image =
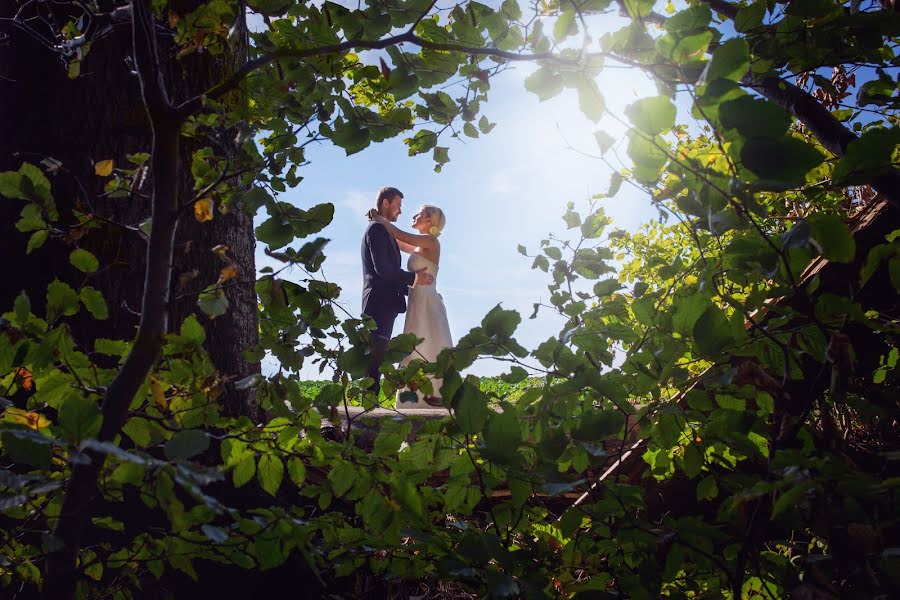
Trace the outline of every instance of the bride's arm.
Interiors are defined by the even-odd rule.
[[[414,253],[416,246],[411,245],[401,241],[397,241],[398,246],[401,251],[408,254]]]
[[[416,247],[432,249],[436,248],[438,244],[437,238],[431,235],[409,233],[402,230],[389,221],[378,215],[374,215],[372,218],[382,224],[387,230],[390,235],[398,241],[398,245],[403,244],[410,246],[409,251],[401,246],[402,250],[409,253]]]

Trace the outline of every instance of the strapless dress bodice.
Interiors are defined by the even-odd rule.
[[[407,270],[414,272],[419,271],[424,268],[427,272],[435,278],[435,284],[439,268],[438,265],[419,254],[414,253],[409,256],[407,264]]]

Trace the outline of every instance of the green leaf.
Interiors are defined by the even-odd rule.
[[[26,429],[20,430],[12,430],[0,431],[0,441],[3,447],[4,454],[16,463],[26,464],[43,469],[49,469],[51,465],[51,449],[49,444],[50,440],[39,433]]]
[[[744,38],[736,38],[727,41],[719,46],[714,52],[710,61],[704,70],[698,85],[705,85],[719,78],[737,82],[749,71],[750,61],[749,45]]]
[[[491,597],[513,597],[520,595],[520,588],[518,582],[510,575],[492,570],[487,570],[485,574],[487,587]]]
[[[853,261],[856,251],[856,246],[854,238],[849,229],[840,216],[832,214],[818,213],[812,215],[807,219],[812,228],[812,237],[820,245],[822,256],[834,262],[849,263]]]
[[[601,152],[601,155],[605,154],[614,144],[616,140],[609,134],[602,130],[599,130],[594,133],[595,139]]]
[[[697,320],[693,328],[693,333],[697,348],[701,355],[712,357],[718,356],[733,340],[731,330],[730,323],[724,313],[717,306],[709,306]]]
[[[672,129],[675,123],[676,111],[675,106],[670,99],[663,95],[639,100],[626,107],[625,113],[638,129],[652,136]]]
[[[294,484],[299,487],[303,484],[306,478],[306,469],[305,465],[301,459],[293,457],[288,460],[288,473],[289,477]]]
[[[440,172],[441,166],[449,162],[449,148],[445,147],[435,147],[433,151],[433,159],[436,164],[435,168],[436,172]]]
[[[816,18],[828,16],[830,14],[842,14],[842,9],[831,0],[792,0],[786,10],[786,14],[800,17],[811,18]]]
[[[52,199],[50,183],[43,171],[39,167],[27,162],[20,165],[19,172],[24,177],[23,188],[31,199],[40,203],[44,208],[53,207],[52,212],[56,212]]]
[[[454,413],[456,421],[463,433],[472,434],[480,432],[492,411],[487,407],[488,398],[479,388],[466,381],[454,398]]]
[[[282,247],[293,241],[294,237],[294,230],[290,223],[286,221],[280,216],[273,216],[263,222],[260,226],[256,228],[256,234],[259,241],[269,245],[270,249],[274,250]]]
[[[502,309],[500,303],[491,309],[482,321],[481,325],[486,335],[490,337],[496,336],[502,339],[506,339],[511,337],[521,322],[521,317],[517,311]]]
[[[773,506],[770,519],[775,519],[788,508],[796,506],[809,490],[813,488],[815,484],[813,481],[806,480],[792,487],[780,495],[778,499]]]
[[[624,0],[624,4],[630,17],[639,18],[647,17],[651,12],[656,0]]]
[[[126,434],[134,443],[139,448],[144,448],[150,445],[151,441],[151,433],[146,420],[138,417],[133,417],[126,422],[121,431]]]
[[[281,485],[284,474],[284,467],[283,463],[279,457],[272,454],[264,454],[259,459],[257,470],[257,478],[263,490],[274,497]]]
[[[94,343],[94,351],[101,354],[122,358],[128,351],[129,347],[129,343],[121,340],[113,340],[102,338],[97,338]]]
[[[805,179],[806,173],[821,163],[826,157],[817,149],[798,138],[791,136],[787,136],[778,139],[762,138],[753,138],[747,139],[741,150],[741,158],[743,165],[761,179],[771,181],[793,183],[802,183]]]
[[[674,301],[675,307],[675,311],[672,321],[674,330],[683,335],[690,335],[697,321],[710,305],[709,295],[705,293],[699,292],[683,298],[678,298]]]
[[[414,156],[428,151],[432,149],[437,145],[438,137],[435,132],[427,130],[420,130],[416,135],[406,140],[405,141],[409,147],[409,155]]]
[[[496,125],[496,123],[490,123],[486,116],[482,116],[479,120],[478,126],[481,133],[484,134],[488,134]]]
[[[758,1],[740,9],[734,19],[734,27],[737,32],[745,33],[761,26],[766,12],[766,3],[762,1]]]
[[[559,43],[571,35],[577,33],[578,29],[575,19],[575,13],[574,9],[570,7],[566,7],[561,14],[557,18],[553,30],[553,36],[556,42]]]
[[[212,284],[203,290],[199,295],[197,304],[200,309],[211,319],[224,315],[227,311],[229,303],[224,290],[217,284]]]
[[[256,469],[256,461],[254,455],[248,455],[235,466],[233,473],[233,482],[236,487],[241,487],[253,479]]]
[[[80,291],[79,296],[81,301],[94,318],[101,320],[107,319],[109,315],[108,307],[102,293],[94,288],[89,286],[84,286]]]
[[[49,237],[49,231],[45,228],[40,230],[36,231],[30,236],[26,246],[26,254],[31,254],[31,252],[43,246]]]
[[[634,164],[634,174],[636,179],[643,183],[652,183],[658,179],[663,168],[669,159],[664,150],[667,146],[666,142],[659,136],[649,139],[643,134],[632,130],[627,133],[629,138],[628,153]]]
[[[348,492],[356,480],[357,474],[356,470],[353,464],[344,460],[340,460],[330,471],[327,478],[331,483],[334,494],[339,497],[342,496]]]
[[[343,148],[348,156],[356,153],[367,147],[372,142],[371,130],[356,121],[350,121],[345,123],[326,136],[330,138],[334,144]],[[325,131],[323,128],[319,131]]]
[[[371,489],[364,497],[361,501],[356,503],[356,511],[362,519],[367,528],[376,533],[380,533],[386,529],[390,523],[392,518],[393,512],[387,502],[382,495],[377,489]]]
[[[407,479],[400,479],[394,478],[391,485],[392,497],[409,515],[421,520],[425,515],[423,499],[417,488],[417,486]]]
[[[25,291],[21,291],[14,302],[14,312],[17,321],[20,326],[24,326],[28,322],[31,311],[31,303],[29,298]]]
[[[697,6],[692,6],[678,12],[666,20],[664,27],[668,33],[677,34],[685,34],[694,33],[700,30],[706,29],[709,25],[712,18],[712,13],[710,9],[707,5],[701,5]]]
[[[584,78],[578,81],[576,88],[578,96],[580,109],[588,118],[594,122],[598,122],[602,117],[605,112],[606,108],[604,99],[594,79]]]
[[[395,456],[408,435],[411,428],[409,421],[404,421],[402,425],[399,425],[394,422],[384,424],[375,439],[374,446],[374,454],[377,456]],[[417,400],[415,392],[411,392],[415,400]]]
[[[656,42],[656,49],[663,56],[680,65],[684,65],[693,68],[695,64],[699,63],[713,40],[713,32],[708,29],[699,33],[684,36],[668,34],[661,36]]]
[[[367,345],[356,345],[340,355],[337,362],[339,368],[345,370],[352,378],[357,379],[362,378],[367,376],[371,354],[371,348]]]
[[[90,398],[73,394],[66,397],[59,410],[59,423],[69,439],[79,442],[85,439],[94,437],[99,433],[102,422],[102,415],[96,401]]]
[[[492,413],[487,422],[484,433],[484,438],[489,456],[499,460],[508,461],[516,456],[518,446],[521,441],[521,431],[519,421],[512,406],[506,405],[504,412]]]
[[[737,129],[742,135],[750,137],[757,137],[780,138],[786,134],[791,123],[791,116],[784,110],[773,103],[747,95],[736,99],[723,102],[719,107],[719,118],[723,126],[727,129]]]
[[[564,85],[562,77],[554,70],[547,66],[543,66],[525,79],[524,85],[527,90],[537,95],[540,101],[545,101],[559,94],[563,89]]]
[[[516,384],[528,378],[528,372],[524,368],[517,366],[512,366],[510,369],[510,373],[500,375],[501,380],[507,383]]]
[[[52,321],[61,316],[71,316],[76,314],[79,310],[79,298],[75,291],[67,284],[56,279],[48,285],[47,294],[47,320]]]
[[[888,261],[888,268],[889,278],[895,290],[900,291],[900,257],[895,256]]]
[[[698,501],[714,499],[718,494],[718,490],[715,478],[712,476],[708,476],[700,481],[697,486],[697,497]]]
[[[195,315],[191,314],[183,320],[180,329],[180,336],[189,340],[198,345],[202,345],[206,339],[206,334],[204,329],[197,319]]]
[[[848,146],[845,154],[834,168],[833,181],[836,185],[856,185],[870,183],[873,177],[888,172],[892,167],[892,157],[900,141],[900,131],[896,128],[873,128],[868,130],[858,139],[851,142]]]
[[[210,439],[207,433],[201,430],[193,429],[176,432],[171,439],[167,441],[164,447],[164,454],[168,460],[186,460],[204,452],[209,448],[210,443]]]
[[[608,279],[598,282],[594,285],[593,290],[594,294],[598,297],[605,297],[623,288],[622,284],[619,283],[617,279]]]
[[[703,462],[703,456],[694,443],[688,443],[684,448],[682,459],[682,466],[685,473],[689,478],[693,478],[700,474]]]
[[[28,200],[28,196],[25,190],[24,185],[25,179],[21,173],[14,171],[7,171],[5,172],[0,172],[0,196],[12,199]]]
[[[99,263],[96,257],[89,251],[82,249],[76,249],[71,252],[69,259],[71,264],[81,271],[90,274],[95,273],[99,267]]]
[[[574,439],[586,442],[600,442],[608,437],[620,432],[625,423],[625,416],[617,410],[605,409],[589,409],[580,417],[576,429],[571,433]]]

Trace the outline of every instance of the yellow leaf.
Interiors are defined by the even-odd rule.
[[[106,177],[112,175],[113,165],[114,164],[112,159],[108,159],[95,163],[95,174],[102,177]]]
[[[51,426],[51,421],[38,412],[31,412],[10,406],[5,412],[5,420],[14,423],[26,426],[33,430],[38,430]]]
[[[670,15],[674,14],[675,10],[676,10],[672,0],[669,0],[665,7],[665,9],[666,13]]]
[[[219,279],[218,283],[220,285],[237,276],[238,270],[235,265],[229,265],[221,270]]]
[[[194,213],[195,219],[199,222],[206,222],[213,219],[213,200],[210,198],[204,198],[194,202]]]
[[[152,397],[155,403],[161,410],[168,410],[168,400],[165,395],[162,386],[158,380],[151,376],[149,379]]]
[[[223,244],[219,244],[210,249],[215,254],[220,258],[226,261],[228,261],[226,254],[230,248],[228,246]]]

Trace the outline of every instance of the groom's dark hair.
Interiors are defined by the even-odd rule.
[[[376,209],[380,210],[382,201],[392,201],[394,197],[399,196],[400,198],[404,197],[403,193],[398,189],[394,187],[384,187],[379,190],[377,195],[376,202]]]

